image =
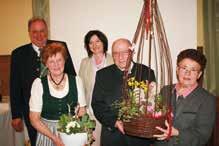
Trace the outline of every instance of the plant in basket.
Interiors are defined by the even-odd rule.
[[[92,133],[95,127],[95,120],[91,120],[88,114],[83,115],[82,117],[74,116],[63,114],[60,118],[60,119],[58,123],[58,130],[62,139],[64,144],[67,146],[71,146],[75,144],[75,146],[84,146],[85,144],[88,146],[92,143],[93,139],[92,137]]]
[[[123,94],[127,96],[128,97],[122,97],[120,101],[115,101],[117,102],[113,103],[113,107],[118,109],[118,119],[124,122],[126,133],[131,135],[150,138],[154,134],[158,132],[155,128],[155,126],[159,126],[163,127],[164,122],[166,117],[167,108],[164,102],[163,96],[159,94],[159,92],[158,87],[157,87],[155,82],[141,81],[137,81],[135,77],[130,77],[132,78],[127,79],[127,86],[126,90],[123,90],[128,94]],[[144,131],[148,131],[148,133],[135,133],[131,127],[135,128],[135,130],[138,130],[137,126],[141,126],[139,128]],[[145,129],[147,128],[152,128],[150,129]]]
[[[128,98],[121,98],[121,100],[120,101],[116,101],[113,105],[115,107],[119,110],[118,119],[124,121],[128,122],[131,119],[137,116],[146,114],[154,118],[162,116],[162,113],[166,113],[166,108],[163,104],[163,99],[162,95],[158,94],[158,90],[155,82],[148,83],[148,81],[138,81],[134,78],[136,77],[132,77],[128,79],[127,84],[127,94]]]

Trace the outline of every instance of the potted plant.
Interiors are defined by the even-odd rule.
[[[92,141],[93,141],[92,134],[93,131],[95,127],[95,120],[91,120],[88,114],[83,115],[82,117],[74,116],[63,114],[60,118],[59,122],[58,123],[58,130],[60,134],[60,136],[65,146],[82,146],[86,145],[87,146],[91,145]]]

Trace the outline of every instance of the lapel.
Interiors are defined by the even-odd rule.
[[[92,78],[93,78],[94,72],[93,63],[92,62],[92,58],[89,58],[87,64],[88,64],[87,67],[87,71],[88,79],[87,77],[88,80]],[[92,82],[93,84],[93,79]],[[90,82],[89,80],[88,82]]]
[[[182,112],[184,105],[185,100],[184,100],[180,103],[178,107],[176,107],[176,95],[175,84],[170,86],[163,92],[167,92],[167,93],[163,93],[165,96],[170,97],[170,101],[169,101],[172,108],[172,109],[174,116],[174,120],[176,120]],[[168,94],[168,93],[170,90],[171,94],[172,95]]]
[[[175,119],[177,119],[183,111],[183,110],[185,107],[188,99],[187,98],[183,100],[180,102],[181,103],[177,105],[175,113]],[[175,96],[175,98],[176,98],[176,97]]]
[[[87,90],[91,90],[92,86],[92,85],[94,82],[95,78],[93,78],[94,74],[93,64],[92,63],[92,59],[90,58],[89,57],[86,61],[84,68],[85,73],[84,76],[86,79],[86,83],[89,85],[85,85],[90,89]]]
[[[170,98],[171,96],[170,103],[170,104],[172,108],[174,116],[174,120],[176,116],[175,117],[176,113],[176,91],[174,87],[176,85],[172,85],[174,86],[170,87],[171,89],[171,93]],[[169,96],[167,95],[166,95],[167,97]]]
[[[27,54],[26,52],[25,57],[24,64],[26,65],[24,65],[27,70],[28,68],[27,74],[29,74],[31,76],[35,76],[39,75],[37,73],[37,69],[39,66],[39,64],[37,62],[37,54],[32,46],[31,42],[30,44],[28,44],[26,51],[27,49]]]
[[[32,70],[31,71],[34,75],[33,74],[34,78],[41,76],[40,75],[40,66],[41,62],[40,64],[40,59],[37,55],[37,53],[34,49],[31,43],[31,50],[30,48],[31,52],[31,55],[29,57],[33,58],[31,59],[27,59],[32,61],[31,62]]]
[[[196,88],[187,96],[186,97],[184,100],[182,100],[178,106],[177,108],[176,106],[176,112],[175,119],[179,118],[182,113],[183,113],[184,109],[194,107],[194,104],[199,104],[199,101],[201,100],[197,99],[196,90],[199,90],[200,87],[199,86]]]

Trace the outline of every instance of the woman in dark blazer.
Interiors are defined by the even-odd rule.
[[[206,59],[204,55],[200,52],[194,49],[188,49],[181,52],[180,53],[177,58],[177,67],[176,71],[177,75],[178,83],[173,85],[167,86],[162,91],[168,90],[171,88],[172,92],[170,96],[170,100],[172,104],[173,110],[173,125],[170,127],[166,121],[167,130],[160,127],[156,128],[164,133],[160,135],[153,135],[159,140],[155,142],[155,146],[204,146],[207,142],[211,135],[215,120],[216,107],[215,106],[215,96],[212,95],[202,87],[198,85],[198,81],[202,75],[204,71],[206,64]],[[166,140],[170,128],[172,129],[170,140]]]

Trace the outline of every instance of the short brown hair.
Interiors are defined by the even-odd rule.
[[[66,61],[67,57],[67,53],[66,48],[62,43],[58,42],[52,42],[54,43],[50,43],[43,48],[41,53],[42,59],[43,64],[46,64],[47,61],[49,57],[50,57],[57,54],[57,53],[61,53],[65,61]]]
[[[28,31],[30,31],[30,28],[33,23],[37,21],[43,22],[47,28],[47,23],[46,22],[43,18],[37,17],[32,17],[28,22]]]
[[[200,65],[201,69],[201,71],[205,71],[203,70],[205,69],[207,60],[203,53],[202,53],[199,51],[195,49],[187,49],[182,51],[181,51],[177,57],[177,65],[179,65],[179,64],[182,60],[187,58],[192,60],[196,62]]]
[[[85,47],[89,57],[92,57],[93,53],[91,50],[89,46],[90,41],[92,37],[92,36],[96,35],[100,40],[103,44],[103,49],[105,56],[108,49],[108,40],[105,34],[102,32],[98,30],[92,30],[90,31],[85,35],[84,42]]]

